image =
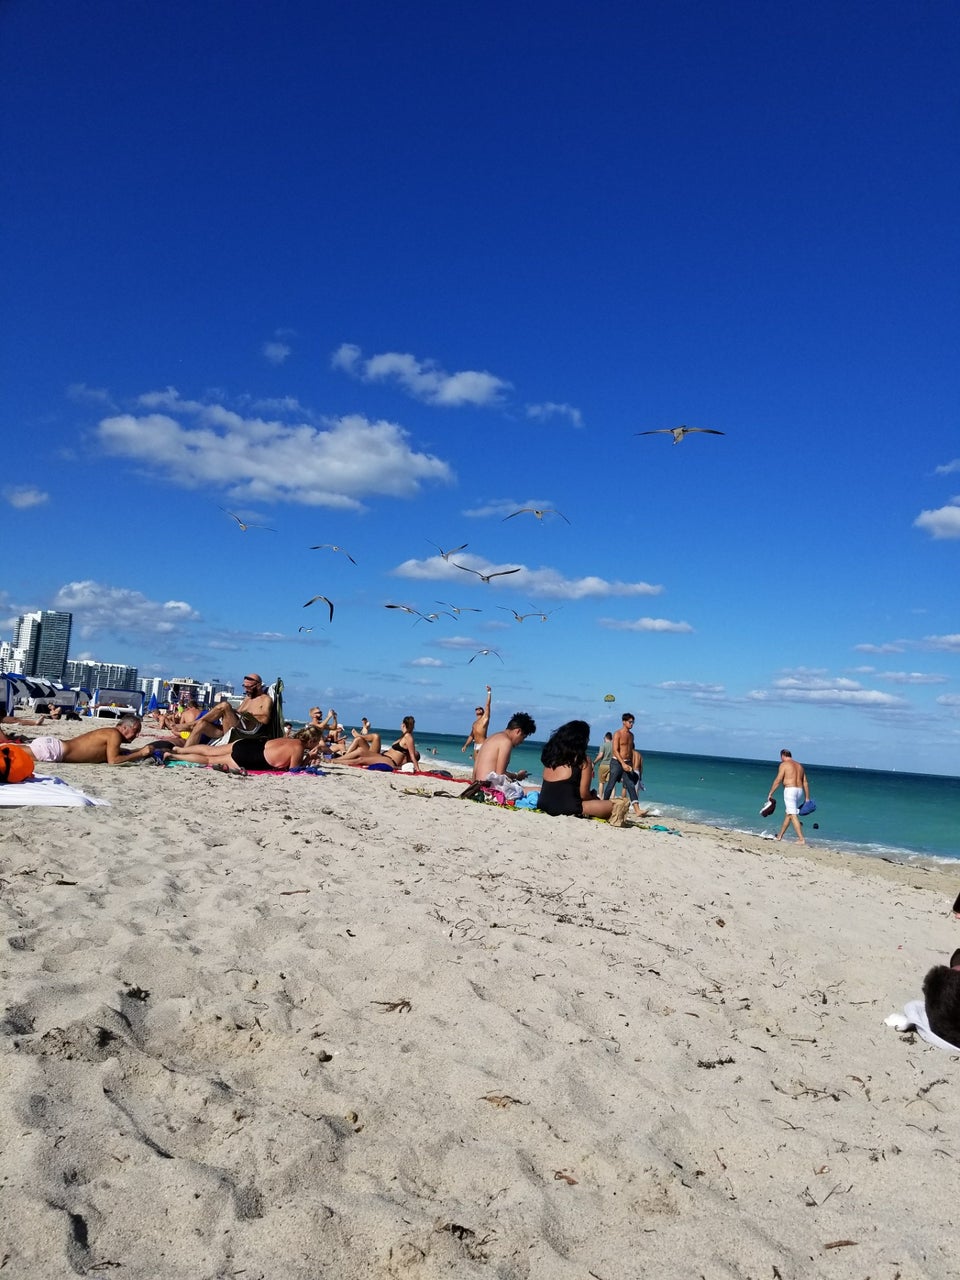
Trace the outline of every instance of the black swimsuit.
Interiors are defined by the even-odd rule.
[[[267,762],[264,750],[266,739],[242,739],[232,744],[231,756],[235,764],[246,770],[261,771],[283,771],[287,766],[273,766]]]
[[[571,774],[571,778],[552,781],[542,781],[537,809],[552,816],[583,816],[579,774]]]

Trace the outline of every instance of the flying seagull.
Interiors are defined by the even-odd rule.
[[[449,616],[455,620],[454,615],[446,613],[446,611],[435,612],[424,615],[421,615],[413,625],[417,625],[420,620],[431,622],[436,622],[440,616]]]
[[[559,606],[555,609],[547,612],[543,612],[536,610],[531,614],[525,616],[537,616],[541,622],[545,622],[551,614],[558,611],[563,606]]]
[[[311,627],[299,626],[297,631],[300,633],[310,633],[315,628]]]
[[[522,508],[503,518],[504,522],[520,514],[527,513],[533,513],[537,519],[542,521],[545,514],[556,514],[569,524],[571,523],[567,517],[561,512],[555,509],[547,508],[543,509],[527,508]]]
[[[424,616],[419,611],[412,607],[404,604],[397,604],[389,603],[384,605],[385,608],[392,609],[397,609],[420,618]]]
[[[267,531],[272,531],[276,532],[276,530],[269,527],[256,524],[249,524],[244,522],[234,513],[220,507],[219,509],[233,518],[237,523],[241,531],[245,532],[249,529],[261,529]]]
[[[316,595],[305,603],[304,608],[308,607],[318,601],[323,601],[329,606],[329,618],[332,623],[334,612],[334,604],[325,595]]]
[[[515,573],[520,571],[520,567],[502,571],[498,571],[488,574],[484,574],[474,569],[463,566],[456,562],[453,562],[455,567],[471,573],[481,578],[484,583],[489,583],[494,578],[498,576],[504,576]]]
[[[464,544],[455,548],[447,550],[443,550],[439,545],[434,543],[430,540],[427,540],[429,544],[435,546],[439,552],[442,559],[449,562],[449,556],[465,549],[470,544]]]
[[[463,612],[468,611],[481,612],[482,610],[472,607],[458,607],[447,602],[435,601],[437,603],[443,604],[448,608],[453,611],[454,614],[458,616]]]
[[[468,664],[473,662],[478,656],[497,656],[500,661],[503,662],[502,656],[495,649],[480,649],[469,659]]]
[[[678,445],[686,434],[695,432],[722,435],[726,434],[718,430],[708,428],[690,427],[685,425],[681,425],[676,427],[651,430],[634,433],[635,435],[664,434],[672,434],[674,438],[673,443]]]
[[[351,562],[356,565],[355,559],[341,546],[333,544],[320,544],[309,548],[313,550],[320,549],[329,549],[335,552],[340,552],[346,555]]]
[[[526,617],[535,616],[540,616],[536,613],[532,613],[522,614],[512,609],[502,606],[497,607],[504,611],[511,612],[518,623],[522,623]]]

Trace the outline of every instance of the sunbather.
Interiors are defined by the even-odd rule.
[[[271,739],[241,739],[232,743],[177,747],[163,754],[163,760],[181,761],[219,766],[231,772],[242,773],[250,771],[283,771],[314,763],[323,739],[315,725],[306,727],[294,736]]]
[[[367,735],[358,735],[351,746],[339,757],[341,761],[364,767],[377,764],[387,766],[395,770],[402,768],[405,764],[412,763],[416,770],[419,760],[419,756],[413,735],[416,720],[411,715],[403,718],[401,735],[390,747],[383,749],[381,735],[375,732]]]

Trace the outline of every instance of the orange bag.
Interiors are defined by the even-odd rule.
[[[3,743],[0,747],[0,784],[20,782],[33,775],[35,762],[33,755],[28,749],[17,744]]]

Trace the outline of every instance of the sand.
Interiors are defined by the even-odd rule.
[[[960,940],[950,909],[960,876],[682,825],[682,835],[511,811],[453,799],[459,787],[430,779],[333,769],[326,777],[235,778],[205,770],[76,765],[43,768],[111,803],[108,809],[0,809],[4,1011],[0,1119],[0,1272],[13,1278],[116,1274],[126,1280],[495,1277],[627,1280],[637,1277],[878,1277],[955,1277],[955,1179],[960,1152],[959,1059],[882,1025]]]

